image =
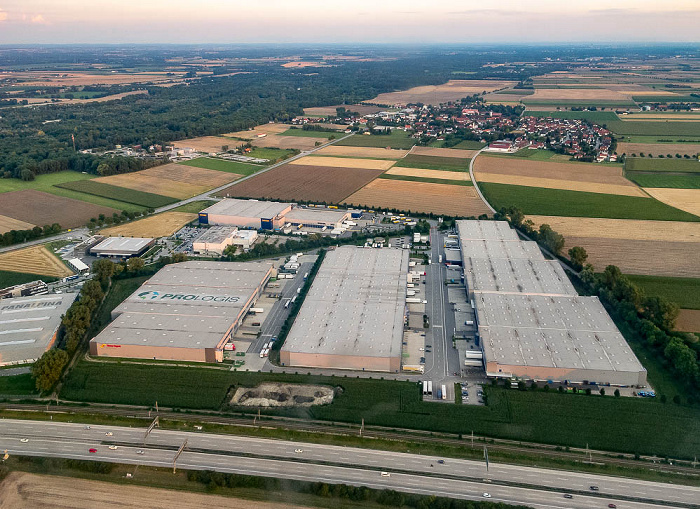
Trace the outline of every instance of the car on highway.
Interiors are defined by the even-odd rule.
[[[110,445],[109,448],[111,450],[116,450],[119,448],[115,445]]]
[[[615,509],[616,507],[616,505],[612,503],[610,503],[609,505],[608,503],[608,508]]]
[[[379,474],[383,477],[390,477],[390,473],[384,471]]]
[[[113,436],[113,432],[107,432],[106,431],[105,436],[109,436],[109,437]]]
[[[592,485],[588,488],[593,491],[598,491],[599,489],[599,487],[594,485]]]
[[[562,495],[564,496],[564,498],[568,499],[572,499],[573,497],[573,495],[567,493],[567,494]]]
[[[489,493],[485,492],[484,492],[482,496],[485,498],[491,498],[491,495]]]
[[[436,462],[439,464],[445,464],[445,461],[442,459],[441,459]]]
[[[89,453],[97,453],[97,450],[94,448],[90,448],[89,451]]]
[[[90,430],[92,428],[88,425],[87,425],[83,428],[86,430]]]
[[[432,348],[432,345],[428,344],[424,346],[427,348]]]
[[[144,455],[145,453],[145,451],[141,449],[137,450],[136,453],[140,455]]]
[[[25,438],[20,439],[20,442],[23,443],[28,443],[29,441],[29,439]]]
[[[296,448],[294,452],[297,453],[303,453],[303,449]]]

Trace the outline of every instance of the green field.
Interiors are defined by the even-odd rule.
[[[289,409],[262,409],[261,413],[326,420],[368,424],[467,434],[474,433],[519,440],[612,450],[689,457],[700,453],[700,409],[649,400],[510,390],[486,387],[488,406],[457,405],[423,402],[419,387],[416,383],[385,380],[247,372],[194,368],[179,368],[155,365],[136,365],[80,361],[64,384],[60,396],[72,400],[152,406],[156,400],[161,407],[170,407],[217,410],[225,407],[227,393],[238,386],[254,386],[264,381],[311,383],[343,387],[331,405]],[[257,412],[257,408],[244,409],[236,407],[235,412]],[[600,432],[600,424],[605,422],[605,433]]]
[[[452,180],[433,178],[411,176],[401,175],[396,175],[384,173],[379,178],[385,179],[396,180],[400,180],[431,183],[437,184],[450,185],[471,186],[473,185],[470,180],[466,181],[462,180]]]
[[[298,150],[260,147],[254,147],[250,152],[246,154],[248,156],[263,159],[267,159],[273,163],[287,158],[299,152]]]
[[[543,117],[547,117],[559,119],[585,119],[600,124],[612,121],[618,121],[619,119],[615,113],[611,111],[532,111],[528,110],[524,112],[523,116]]]
[[[57,280],[57,278],[48,276],[0,270],[0,289],[37,280],[41,280],[47,283],[52,282]]]
[[[633,94],[632,99],[637,102],[645,104],[652,103],[659,103],[664,104],[678,102],[700,102],[700,97],[696,97],[689,95],[648,95],[634,96]]]
[[[199,200],[197,201],[190,202],[172,209],[169,211],[176,212],[180,212],[197,213],[206,208],[218,202],[214,200]]]
[[[92,195],[108,198],[113,198],[123,202],[137,205],[148,208],[157,208],[179,201],[175,198],[155,194],[111,185],[91,180],[83,180],[58,184],[58,187]]]
[[[436,140],[430,144],[431,147],[442,148],[449,148],[467,150],[478,150],[484,147],[486,145],[478,141],[469,140],[465,140],[461,141],[457,144],[452,146],[446,145],[445,140]]]
[[[226,172],[242,175],[250,175],[265,167],[263,165],[218,159],[203,157],[179,163],[180,164],[195,167]]]
[[[7,376],[0,376],[0,395],[15,396],[19,396],[32,395],[37,393],[34,381],[29,373],[24,374]]]
[[[695,136],[685,137],[675,137],[671,138],[658,135],[653,136],[637,135],[621,136],[619,141],[634,143],[670,143],[668,144],[677,143],[687,143],[700,144],[700,137]]]
[[[646,295],[653,296],[661,296],[672,302],[677,303],[680,307],[688,309],[700,309],[700,278],[679,278],[655,276],[626,275],[627,278],[644,290]]]
[[[564,158],[567,163],[571,158],[562,154],[557,154],[551,151],[538,149],[536,150],[522,149],[512,154],[500,153],[483,153],[482,155],[489,157],[516,158],[525,158],[525,159],[541,161],[549,160],[558,155],[562,158]]]
[[[288,136],[307,137],[316,138],[327,139],[331,136],[338,138],[340,133],[337,131],[324,131],[306,130],[299,128],[290,128],[279,135],[282,136]]]
[[[504,207],[517,206],[524,214],[581,217],[683,221],[700,221],[699,217],[672,207],[650,198],[635,197],[575,191],[551,189],[492,183],[478,183],[487,199],[496,210]]]
[[[625,170],[630,171],[668,172],[687,173],[700,173],[700,162],[696,159],[660,158],[627,157],[625,163]]]
[[[396,149],[409,149],[416,144],[416,140],[410,137],[409,133],[399,130],[394,130],[388,135],[364,135],[356,134],[335,143],[335,145],[342,146],[373,147],[388,147]]]
[[[468,171],[470,160],[469,158],[460,158],[446,157],[423,155],[409,154],[397,161],[396,167],[419,168],[452,171]]]
[[[600,108],[604,107],[608,108],[617,107],[637,107],[636,103],[632,101],[618,100],[563,100],[543,99],[539,100],[525,97],[521,100],[526,106],[543,110],[556,110],[557,107],[584,107],[582,108],[595,107]]]
[[[626,172],[626,177],[641,187],[658,188],[696,189],[700,189],[700,174],[677,175],[660,173],[632,172]]]
[[[614,121],[606,122],[607,128],[619,135],[637,135],[654,136],[654,135],[667,137],[671,136],[685,139],[699,137],[700,135],[700,121],[696,122],[673,122],[651,121]]]

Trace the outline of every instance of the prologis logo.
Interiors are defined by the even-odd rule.
[[[146,291],[138,294],[138,297],[145,300],[149,298],[152,300],[153,299],[157,299],[159,295],[159,292],[155,291]]]

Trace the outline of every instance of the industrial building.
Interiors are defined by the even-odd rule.
[[[101,241],[89,249],[90,254],[100,257],[127,258],[139,256],[147,251],[155,243],[155,239],[151,238],[115,237],[110,237]]]
[[[292,210],[292,203],[282,203],[266,201],[233,199],[227,198],[199,212],[199,223],[204,224],[234,226],[241,228],[248,228],[268,230],[280,229],[284,222],[284,215]]]
[[[372,249],[344,246],[328,252],[299,313],[280,352],[281,363],[285,366],[311,367],[391,372],[400,370],[406,299],[406,276],[408,272],[408,251],[399,249]]]
[[[9,298],[0,300],[0,365],[20,364],[36,361],[47,350],[53,346],[62,317],[76,298],[77,294],[45,295]]]
[[[349,219],[351,214],[346,210],[307,208],[298,207],[293,209],[284,216],[285,223],[298,227],[314,228],[319,229],[325,228],[330,229],[340,228],[343,222]]]
[[[44,294],[48,294],[48,285],[44,282],[40,280],[33,281],[0,289],[0,299],[4,299],[11,298],[28,296]]]
[[[241,246],[244,249],[249,249],[258,237],[257,230],[240,230],[236,227],[226,226],[214,226],[207,229],[198,237],[192,243],[194,254],[213,255],[221,256],[227,247],[233,245]]]
[[[90,355],[117,357],[160,359],[206,362],[222,362],[224,346],[234,336],[251,307],[256,303],[273,272],[273,264],[260,262],[231,263],[220,262],[189,261],[165,266],[122,303],[112,311],[113,322],[90,341]]]
[[[476,310],[477,342],[481,347],[487,376],[546,381],[624,385],[646,385],[646,372],[605,310],[597,297],[579,297],[559,261],[545,259],[536,243],[518,240],[517,234],[506,222],[490,221],[457,221],[467,296]]]

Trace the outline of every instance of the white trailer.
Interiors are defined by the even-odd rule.
[[[442,393],[442,399],[445,400],[446,400],[446,385],[444,384],[443,383],[441,387]]]

